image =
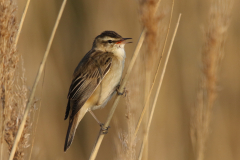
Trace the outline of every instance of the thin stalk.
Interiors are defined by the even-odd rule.
[[[178,28],[181,17],[181,12],[179,15],[178,21],[176,25],[175,29],[170,45],[167,55],[166,59],[164,64],[163,71],[160,78],[159,83],[156,94],[155,96],[153,105],[150,116],[148,123],[147,130],[147,132],[144,138],[143,145],[142,143],[142,148],[143,148],[144,148],[144,145],[149,133],[150,128],[153,116],[153,114],[155,110],[156,105],[160,91],[162,83],[165,73],[167,65],[170,55],[173,43],[175,39],[175,38]],[[140,151],[140,156],[142,154]],[[140,149],[142,150],[141,151],[143,150],[144,149]],[[140,158],[139,160],[141,160]],[[141,156],[140,157],[141,159]]]
[[[142,144],[139,156],[138,155],[138,160],[141,160],[143,155],[144,148],[143,144],[144,144],[143,142]],[[146,136],[144,136],[144,142],[146,141]]]
[[[15,47],[17,45],[19,38],[22,28],[26,15],[29,5],[31,0],[27,0],[27,2],[25,6],[24,11],[22,15],[18,30],[16,36],[15,43]]]
[[[3,145],[4,139],[3,141],[4,135],[4,107],[1,107],[1,133],[2,131],[1,135],[2,133],[1,140],[1,159],[3,159]],[[2,101],[2,106],[4,106],[4,101]]]
[[[129,77],[136,60],[136,59],[139,54],[139,52],[144,40],[146,31],[144,28],[143,30],[140,37],[137,45],[132,58],[130,63],[126,74],[119,88],[119,91],[122,92],[124,91],[124,88]],[[96,157],[101,144],[103,139],[105,135],[106,134],[102,134],[98,136],[97,140],[90,156],[89,160],[95,160]],[[105,128],[108,127],[114,113],[119,101],[121,96],[117,96],[115,100],[112,108],[111,109],[105,124],[104,125]]]
[[[38,73],[35,80],[34,85],[33,85],[29,100],[27,104],[23,118],[18,130],[13,146],[9,157],[9,160],[12,160],[14,156],[17,146],[18,143],[22,134],[26,121],[31,105],[32,107],[32,102],[34,98],[35,91],[41,76],[44,69],[45,64],[49,53],[49,51],[51,47],[54,36],[58,27],[58,25],[65,7],[67,0],[63,0],[63,2],[62,4],[57,18],[52,32],[46,50],[41,64],[39,68]]]
[[[174,0],[173,0],[172,5],[171,13],[169,22],[168,27],[167,34],[165,38],[163,49],[161,53],[161,54],[157,70],[155,74],[153,82],[150,90],[146,101],[144,107],[144,108],[139,119],[137,126],[135,130],[134,136],[136,137],[136,136],[138,132],[142,121],[145,113],[148,107],[149,107],[148,103],[149,103],[150,98],[154,85],[156,81],[157,76],[160,68],[162,57],[163,54],[165,50],[168,37],[171,23],[173,12],[174,4]]]

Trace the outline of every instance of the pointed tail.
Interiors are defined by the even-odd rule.
[[[86,113],[87,112],[86,108],[84,111],[83,109],[85,108],[81,108],[81,110],[72,118],[70,118],[68,129],[65,141],[64,150],[65,153],[70,146],[72,142],[77,128],[79,123],[82,119]]]

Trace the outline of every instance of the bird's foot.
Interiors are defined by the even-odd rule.
[[[108,130],[110,127],[111,126],[105,127],[103,123],[100,124],[101,130],[102,135],[103,134],[107,134],[108,132]]]
[[[120,85],[118,85],[116,91],[118,95],[124,95],[126,98],[126,94],[127,94],[126,88],[125,87],[123,92],[120,92],[119,89]]]

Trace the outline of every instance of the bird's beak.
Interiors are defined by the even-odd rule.
[[[133,42],[128,42],[125,40],[131,39],[133,38],[123,38],[116,43],[117,44],[124,44],[131,43]]]

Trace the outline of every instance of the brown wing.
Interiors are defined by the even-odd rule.
[[[68,97],[68,103],[65,116],[65,119],[67,119],[70,110],[72,111],[71,114],[71,119],[77,113],[92,94],[104,77],[108,72],[110,70],[112,62],[112,53],[108,52],[104,52],[92,50],[86,54],[79,64],[75,70],[73,77],[72,83],[69,90]]]

